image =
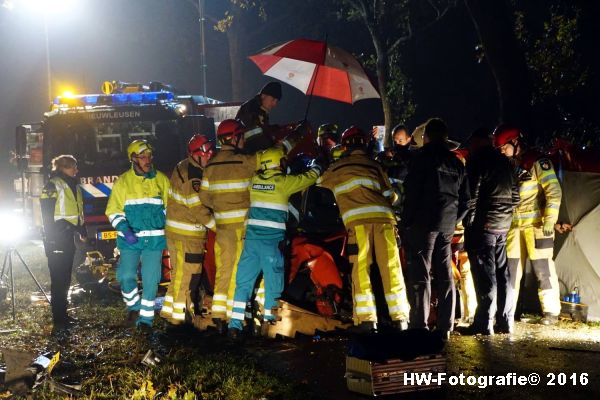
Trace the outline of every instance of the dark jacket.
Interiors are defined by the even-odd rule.
[[[469,210],[464,222],[465,227],[477,230],[484,230],[498,232],[507,232],[511,226],[513,209],[519,204],[519,190],[513,167],[508,159],[493,147],[489,146],[481,149],[468,158],[466,166],[470,189],[471,199],[469,203]]]
[[[408,167],[412,158],[416,151],[411,150],[409,146],[401,146],[395,145],[391,150],[393,154],[392,158],[385,155],[385,151],[380,153],[377,158],[377,159],[382,165],[385,168],[389,178],[395,180],[402,182],[404,181],[408,172]]]
[[[269,123],[269,116],[266,110],[261,107],[260,94],[259,94],[242,104],[236,115],[236,119],[241,120],[249,130],[259,127],[263,129],[263,132],[250,136],[246,135],[245,140],[244,151],[248,153],[255,153],[258,151],[266,149],[273,145],[273,141],[270,135],[271,130]]]
[[[241,105],[236,115],[236,119],[242,121],[247,128],[252,128],[257,126],[262,127],[269,124],[269,118],[268,114],[261,106],[260,95],[257,95],[252,98]]]
[[[401,222],[403,228],[421,232],[435,232],[450,233],[454,232],[456,224],[465,217],[469,196],[468,183],[464,166],[454,153],[450,151],[445,143],[435,143],[427,144],[415,153],[411,161],[404,184],[405,192],[405,199]]]

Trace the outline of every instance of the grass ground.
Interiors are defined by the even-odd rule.
[[[122,305],[118,302],[110,305],[86,304],[77,307],[75,314],[80,320],[71,330],[70,335],[51,336],[48,307],[40,306],[21,308],[17,315],[17,323],[13,324],[11,319],[3,318],[0,322],[0,331],[4,331],[0,340],[0,348],[20,349],[38,354],[48,351],[61,351],[61,361],[52,373],[56,381],[70,384],[81,383],[82,398],[95,399],[283,399],[306,398],[306,388],[288,381],[283,375],[258,365],[256,358],[239,347],[213,335],[201,334],[191,330],[165,331],[164,323],[158,321],[155,335],[150,338],[143,334],[121,328],[119,324],[124,313]],[[160,353],[161,362],[154,368],[141,364],[142,357],[151,348]],[[48,387],[35,389],[35,399],[63,399],[64,395],[49,392]]]
[[[17,305],[17,323],[12,323],[9,303],[0,303],[0,347],[31,352],[36,355],[48,351],[61,350],[62,360],[51,374],[57,382],[81,384],[82,399],[94,399],[365,399],[346,390],[344,375],[347,338],[341,335],[302,337],[291,340],[250,339],[242,344],[234,344],[213,333],[201,333],[192,329],[168,330],[163,321],[156,320],[157,334],[150,338],[122,329],[119,325],[124,315],[124,304],[116,297],[102,299],[104,303],[82,301],[74,305],[73,314],[80,320],[68,337],[53,337],[51,333],[49,306],[33,304],[29,297],[35,286],[22,268],[16,269]],[[497,387],[449,386],[443,396],[449,398],[512,399],[522,397],[541,399],[568,398],[592,399],[600,397],[600,370],[597,366],[600,349],[600,323],[585,324],[562,321],[552,328],[536,324],[536,317],[529,316],[529,322],[518,322],[515,335],[477,336],[452,336],[446,350],[449,374],[486,375],[503,375],[513,372],[525,375],[538,372],[544,379],[550,374],[587,374],[589,381],[585,384]],[[38,247],[21,252],[44,287],[49,287],[45,258]],[[162,362],[155,368],[141,364],[142,357],[151,346],[164,354]],[[65,395],[51,392],[48,387],[39,387],[29,396],[36,399],[64,399]],[[429,398],[431,392],[424,392],[407,398]],[[16,398],[9,393],[0,392],[0,398]]]

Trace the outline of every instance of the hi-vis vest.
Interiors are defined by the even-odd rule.
[[[107,204],[106,213],[112,226],[118,231],[117,246],[121,248],[163,250],[166,246],[164,231],[166,216],[166,209],[170,184],[168,178],[162,173],[154,170],[144,176],[137,175],[132,166],[128,171],[122,174],[115,182]],[[133,230],[138,238],[138,243],[130,246],[124,239],[123,233],[129,229]]]
[[[396,221],[391,206],[395,196],[387,175],[378,163],[368,158],[365,152],[360,150],[355,150],[348,156],[344,157],[332,164],[326,172],[317,181],[317,185],[330,189],[335,196],[344,224],[347,228],[366,223],[390,223],[395,225]]]
[[[547,158],[533,152],[530,152],[525,154],[521,163],[517,171],[519,183],[519,188],[520,200],[518,205],[513,214],[513,226],[518,227],[541,226],[545,221],[549,221],[553,223],[557,223],[561,201],[562,191],[551,161]]]
[[[238,228],[243,226],[250,203],[249,188],[251,179],[258,167],[258,157],[254,154],[250,155],[235,152],[235,148],[230,145],[223,145],[220,151],[211,160],[204,170],[201,186],[200,197],[201,203],[213,210],[217,228]]]
[[[282,240],[285,233],[288,214],[288,205],[289,197],[294,193],[301,191],[315,183],[320,174],[320,168],[316,167],[302,174],[296,175],[286,175],[277,170],[269,170],[263,171],[252,178],[250,193],[250,208],[246,225],[246,240],[258,239],[277,240]]]
[[[56,199],[54,213],[54,222],[63,219],[76,226],[83,225],[84,220],[83,213],[83,202],[81,190],[78,184],[75,195],[67,183],[62,178],[55,176],[49,180],[54,186],[56,190],[55,191],[44,189],[41,195],[41,200],[51,198]]]
[[[202,175],[202,168],[195,165],[189,158],[180,162],[174,170],[170,180],[169,199],[167,211],[166,230],[167,235],[173,234],[201,238],[207,237],[207,229],[214,229],[215,223],[210,210],[201,203],[199,194],[200,190]]]

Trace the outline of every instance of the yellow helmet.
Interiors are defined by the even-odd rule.
[[[341,145],[337,145],[330,149],[330,154],[332,161],[336,161],[340,159],[345,151],[347,149]]]
[[[279,147],[271,147],[262,152],[259,157],[260,167],[262,170],[273,169],[279,169],[281,166],[281,161],[286,157],[285,153],[283,149]]]
[[[127,151],[128,157],[130,161],[132,160],[132,156],[135,154],[140,154],[146,151],[150,152],[151,154],[154,150],[153,147],[145,140],[137,139],[139,140],[135,140],[128,146]]]

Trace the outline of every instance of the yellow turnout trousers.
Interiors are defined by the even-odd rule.
[[[219,318],[223,320],[228,320],[231,316],[233,305],[233,301],[235,290],[235,283],[237,267],[243,247],[243,239],[244,227],[230,228],[217,228],[215,243],[215,265],[216,269],[215,284],[212,306],[212,318]]]
[[[185,322],[185,315],[186,311],[193,315],[194,307],[192,296],[192,290],[198,290],[202,265],[204,258],[206,238],[202,237],[195,237],[173,234],[169,232],[167,235],[167,242],[172,270],[171,271],[171,279],[160,314],[160,316],[168,320],[173,324],[180,324]]]
[[[365,223],[348,228],[348,249],[349,259],[352,266],[352,291],[354,303],[353,312],[353,318],[356,325],[366,321],[377,322],[377,312],[369,274],[371,265],[374,257],[379,268],[390,316],[393,321],[402,320],[408,320],[409,307],[406,295],[406,289],[401,267],[394,226],[388,223]]]
[[[559,283],[553,258],[553,248],[554,236],[544,236],[543,232],[541,227],[531,226],[527,227],[512,227],[508,233],[507,240],[507,258],[511,284],[514,291],[513,313],[516,308],[519,295],[520,284],[523,273],[523,267],[527,259],[531,260],[532,267],[539,284],[538,294],[543,312],[559,315],[561,307]]]

